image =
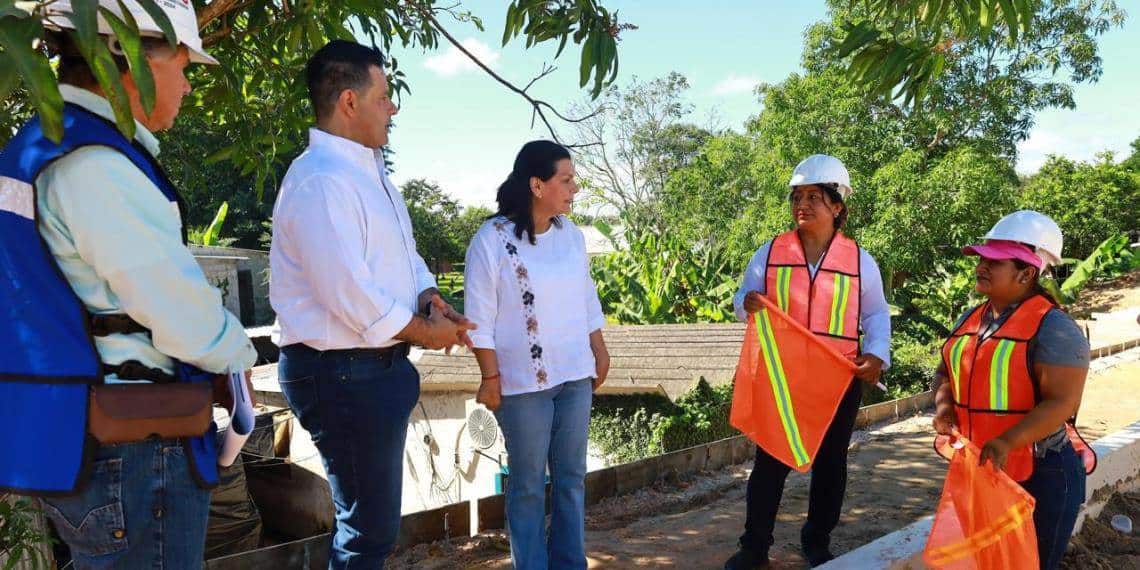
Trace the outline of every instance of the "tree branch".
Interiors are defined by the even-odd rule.
[[[243,0],[215,0],[206,4],[198,14],[197,21],[199,30],[202,30],[215,20],[220,18],[233,11],[241,8],[240,4],[243,4]]]
[[[503,86],[522,97],[532,106],[534,115],[541,120],[555,141],[563,143],[544,111],[545,109],[561,120],[572,123],[584,121],[594,115],[598,111],[588,116],[575,119],[564,116],[551,105],[545,101],[534,98],[527,93],[528,89],[538,80],[552,72],[554,68],[546,68],[524,88],[519,88],[492,70],[477,57],[462,45],[435,17],[433,11],[417,3],[408,2],[413,7],[456,48],[486,73]],[[585,146],[580,144],[564,146],[577,147]],[[591,142],[587,145],[600,144]]]

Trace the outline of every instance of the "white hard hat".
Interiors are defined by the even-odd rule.
[[[197,19],[191,0],[163,0],[155,3],[168,17],[172,25],[177,41],[188,48],[191,62],[217,65],[218,61],[206,53],[203,47],[197,24]],[[45,26],[55,29],[75,29],[70,17],[72,11],[71,0],[60,0],[47,5],[45,17]],[[135,0],[122,0],[136,22],[142,36],[162,37],[162,31],[151,16]],[[99,6],[122,18],[122,13],[118,0],[98,0]],[[99,33],[105,35],[113,35],[113,31],[101,13],[98,18]]]
[[[837,184],[840,197],[844,200],[853,193],[848,172],[843,163],[838,159],[832,156],[821,154],[814,154],[801,161],[794,169],[789,185],[792,188],[805,185],[822,184]]]
[[[1059,264],[1061,260],[1063,241],[1063,235],[1058,225],[1048,216],[1032,210],[1021,210],[1009,214],[1001,218],[984,237],[987,240],[1000,240],[1020,242],[1035,247],[1035,253],[1042,259],[1046,266]]]

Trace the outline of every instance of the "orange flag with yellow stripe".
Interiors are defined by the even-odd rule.
[[[790,317],[765,297],[760,297],[764,305],[759,312],[750,315],[736,372],[730,423],[772,456],[797,471],[808,471],[842,399],[853,379],[855,364]]]
[[[1039,562],[1033,514],[1035,500],[1025,489],[1002,471],[995,470],[991,464],[979,465],[980,451],[972,442],[960,437],[956,443],[931,531],[924,549],[924,562],[931,568],[954,570],[982,570],[1002,568],[1037,568]]]

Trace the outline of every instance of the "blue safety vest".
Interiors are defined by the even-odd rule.
[[[83,146],[107,146],[125,155],[172,203],[181,204],[179,195],[152,156],[144,148],[124,137],[111,122],[78,106],[67,103],[63,111],[64,139],[58,144],[45,137],[38,116],[27,123],[0,152],[0,364],[0,489],[28,495],[65,495],[80,491],[88,479],[86,470],[97,443],[87,433],[89,386],[104,383],[101,361],[92,338],[87,310],[65,279],[37,229],[35,180],[43,169],[56,160]],[[217,483],[215,429],[201,436],[182,441],[193,466],[191,473],[200,486],[208,488]],[[211,375],[179,362],[175,376],[181,381],[210,381]]]

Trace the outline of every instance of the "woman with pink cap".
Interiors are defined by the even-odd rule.
[[[1063,237],[1055,221],[1038,212],[1023,210],[1002,217],[986,236],[984,243],[963,248],[963,254],[978,257],[975,290],[987,300],[959,318],[942,349],[942,362],[937,372],[935,430],[940,434],[936,447],[947,458],[953,453],[948,444],[956,437],[966,437],[982,448],[981,460],[1007,473],[1037,499],[1034,514],[1040,565],[1044,570],[1058,567],[1085,496],[1085,476],[1095,465],[1095,457],[1073,427],[1089,365],[1089,344],[1077,325],[1040,284],[1041,273],[1060,261]]]

